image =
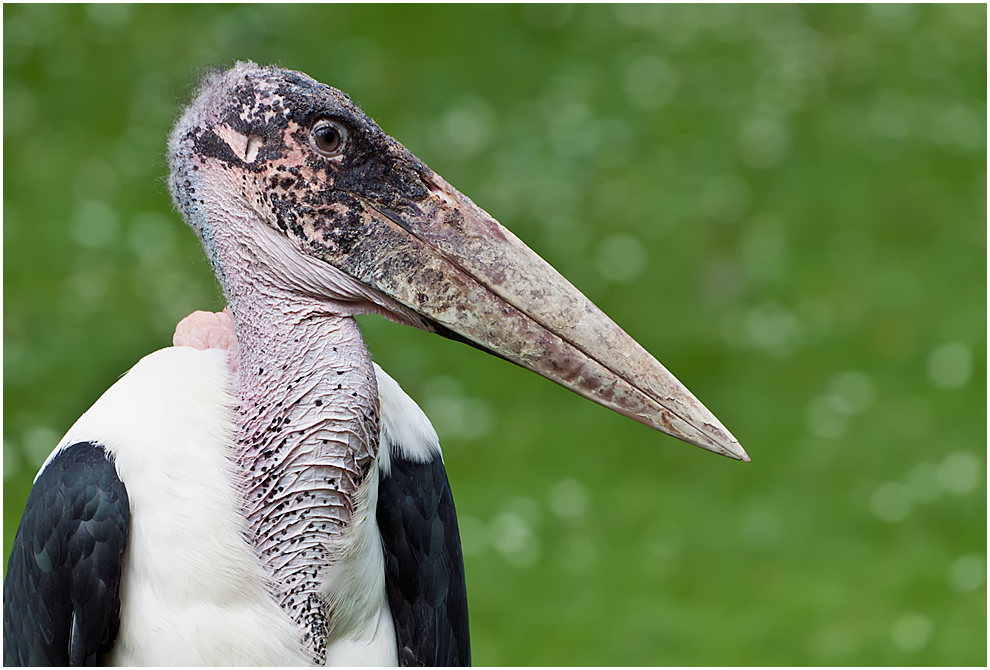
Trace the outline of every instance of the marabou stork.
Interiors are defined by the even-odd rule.
[[[179,324],[173,346],[144,357],[73,425],[37,475],[15,541],[4,586],[4,664],[298,664],[449,665],[470,663],[465,582],[454,507],[435,431],[416,404],[371,360],[353,316],[371,313],[464,342],[536,372],[602,405],[697,446],[737,459],[749,460],[739,443],[671,374],[533,251],[374,124],[346,95],[295,71],[242,63],[207,75],[168,139],[169,187],[176,206],[201,240],[230,305],[223,314],[196,313]]]

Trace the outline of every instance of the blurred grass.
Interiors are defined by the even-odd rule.
[[[747,466],[686,447],[479,352],[377,319],[361,320],[373,355],[429,413],[441,436],[463,526],[476,664],[577,665],[986,665],[986,6],[337,6],[11,5],[4,5],[4,546],[7,555],[35,470],[69,425],[141,355],[168,344],[175,321],[194,309],[219,309],[223,303],[194,238],[171,209],[164,182],[164,137],[202,66],[247,58],[298,69],[348,92],[382,127],[524,239],[678,375],[748,448],[754,462]]]

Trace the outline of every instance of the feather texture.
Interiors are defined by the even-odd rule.
[[[225,350],[214,349],[201,351],[188,347],[170,347],[146,356],[100,398],[71,428],[56,450],[81,441],[99,441],[114,458],[118,474],[127,487],[131,511],[131,527],[120,590],[121,612],[118,640],[107,661],[116,665],[297,665],[306,663],[295,626],[271,598],[267,578],[253,549],[246,541],[242,497],[232,457],[235,429],[235,399]]]

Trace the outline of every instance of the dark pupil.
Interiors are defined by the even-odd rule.
[[[322,150],[328,152],[336,151],[340,145],[340,135],[336,128],[332,126],[328,126],[318,130],[316,134],[316,142],[318,147]]]

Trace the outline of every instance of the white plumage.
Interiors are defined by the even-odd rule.
[[[234,464],[236,398],[226,350],[169,347],[146,356],[105,393],[69,430],[48,460],[59,450],[80,441],[98,441],[112,454],[120,480],[127,482],[132,518],[122,581],[120,631],[112,654],[104,660],[114,665],[306,665],[310,660],[298,641],[298,628],[271,597],[264,571],[248,541]],[[375,514],[380,467],[388,468],[390,447],[401,443],[404,457],[423,462],[440,451],[436,433],[419,407],[376,365],[382,421],[380,458],[360,489],[354,523],[343,536],[340,558],[329,572],[325,593],[336,604],[326,665],[397,665],[395,634],[385,595],[382,549]]]

